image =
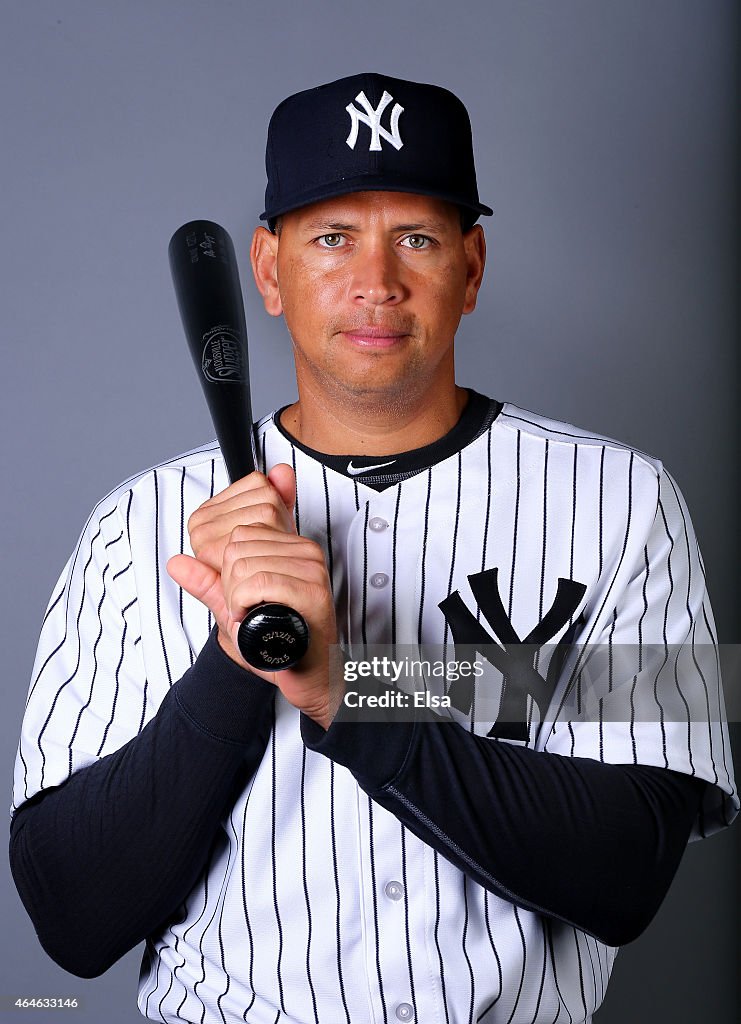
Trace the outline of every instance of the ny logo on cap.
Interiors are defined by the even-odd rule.
[[[346,142],[350,148],[354,150],[358,137],[360,121],[369,127],[371,134],[369,151],[378,151],[382,150],[381,137],[393,145],[396,150],[400,150],[403,146],[398,127],[399,118],[404,109],[399,103],[395,103],[390,116],[390,132],[381,126],[381,116],[393,98],[388,92],[384,91],[377,108],[372,107],[363,90],[355,98],[364,109],[365,113],[357,109],[352,102],[345,107],[352,120],[351,129]]]

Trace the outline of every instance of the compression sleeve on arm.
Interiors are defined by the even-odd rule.
[[[645,929],[663,900],[685,847],[702,792],[702,782],[665,769],[641,765],[619,765],[539,751],[481,737],[429,713],[414,722],[349,722],[337,717],[327,731],[302,715],[302,735],[306,746],[347,767],[371,798],[396,816],[413,833],[489,891],[519,906],[560,919],[615,947],[634,939]]]
[[[137,736],[115,752],[77,771],[62,785],[36,795],[16,811],[11,826],[10,860],[14,881],[44,949],[63,969],[82,977],[96,977],[166,921],[181,904],[203,870],[222,817],[228,811],[236,794],[258,767],[271,731],[274,687],[233,662],[220,648],[214,630],[192,667],[172,686],[154,717]]]

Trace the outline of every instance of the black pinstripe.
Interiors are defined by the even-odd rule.
[[[275,708],[273,705],[273,724],[270,742],[272,781],[271,853],[272,861],[272,884],[273,902],[278,933],[278,954],[276,966],[276,972],[281,1010],[285,1013],[284,995],[281,971],[281,961],[283,949],[283,932],[278,901],[276,859],[277,831],[276,818],[276,776],[277,772],[276,765],[277,758],[275,724]]]
[[[319,1024],[315,991],[311,975],[310,957],[311,949],[312,923],[310,897],[307,882],[307,854],[306,831],[305,785],[306,771],[306,747],[302,751],[301,774],[301,838],[303,886],[305,899],[308,928],[306,955],[306,967],[307,979],[310,991],[315,1024]]]
[[[512,911],[514,916],[522,947],[522,966],[519,983],[513,1008],[508,1019],[507,1024],[513,1024],[516,1020],[525,979],[527,967],[527,948],[524,933],[520,919],[518,907],[513,904]]]
[[[547,946],[545,940],[545,919],[542,919],[540,923],[543,935],[543,961],[541,971],[541,975],[535,1009],[530,1024],[536,1024],[540,1011],[548,965]]]
[[[369,830],[368,837],[371,871],[371,882],[373,909],[373,917],[375,940],[375,957],[377,977],[381,1001],[384,1024],[388,1024],[388,1015],[384,991],[380,955],[380,939],[378,917],[377,887],[378,883],[375,868],[375,860],[373,834],[373,803],[368,797],[368,810]]]
[[[341,890],[338,872],[338,861],[336,840],[334,804],[335,796],[335,767],[333,762],[330,766],[331,829],[332,853],[336,900],[335,932],[336,936],[336,959],[341,996],[347,1024],[350,1024],[350,1015],[346,997],[342,967],[341,918],[340,914],[341,904]]]
[[[498,990],[497,994],[489,1003],[477,1019],[477,1021],[483,1020],[499,1001],[502,995],[503,979],[502,965],[491,930],[489,907],[490,894],[484,891],[484,910],[486,930],[497,967],[498,977]]]
[[[425,503],[422,553],[422,557],[420,569],[420,593],[417,642],[421,646],[423,642],[422,626],[425,598],[425,563],[429,530],[429,524],[430,506],[432,482],[432,473],[430,469],[427,474],[427,479],[428,483]]]
[[[443,1007],[445,1015],[446,1024],[450,1024],[450,1019],[446,994],[444,963],[440,945],[439,933],[440,919],[440,896],[438,854],[435,850],[433,856],[435,884],[435,906],[436,910],[435,917],[434,939],[439,961],[439,973],[441,986]]]
[[[155,547],[154,556],[157,620],[163,659],[170,687],[173,682],[169,661],[162,620],[162,609],[161,605],[162,599],[160,573],[160,556],[159,552],[160,522],[158,475],[156,470],[152,476],[154,491],[155,527],[154,534]],[[211,627],[211,621],[209,616],[209,632]]]
[[[511,572],[508,605],[508,616],[511,622],[512,614],[514,591],[514,584],[516,576],[517,566],[517,551],[519,518],[521,485],[521,444],[522,436],[519,430],[517,432],[516,467],[516,488],[515,509],[512,540],[512,568]]]
[[[466,962],[468,968],[470,983],[469,1024],[473,1022],[475,999],[475,976],[469,954],[466,945],[466,939],[469,922],[468,891],[468,879],[464,874],[461,879],[462,883],[464,916],[463,930],[461,940],[461,946]]]
[[[397,535],[400,503],[402,490],[400,486],[397,490],[397,498],[394,513],[392,537],[392,560],[391,619],[390,623],[391,641],[392,646],[396,644],[396,603],[397,581]]]
[[[327,480],[327,474],[326,467],[322,465],[322,472],[325,501],[325,516],[327,540],[327,557],[329,577],[333,592],[335,590],[334,581],[334,558],[332,541],[329,492]]]
[[[363,537],[363,560],[362,605],[362,623],[361,632],[362,642],[364,646],[368,644],[367,633],[367,600],[368,594],[367,590],[368,584],[368,549],[367,540],[369,516],[369,505],[366,505],[365,510]]]
[[[405,927],[406,955],[408,968],[410,992],[414,1015],[414,1019],[418,1020],[418,1012],[415,989],[412,959],[412,947],[409,926],[409,914],[408,883],[406,861],[406,830],[404,825],[400,823],[400,838],[402,865],[402,880],[404,889],[403,896]]]
[[[457,541],[461,507],[462,473],[462,456],[459,451],[457,462],[458,469],[457,484],[457,497],[452,544],[448,585],[447,592],[451,593],[453,589],[453,580],[456,558]],[[443,659],[447,657],[446,649],[448,640],[449,626],[446,619],[443,637]]]
[[[68,745],[69,764],[69,776],[73,770],[73,748],[83,715],[90,705],[92,701],[96,678],[98,674],[97,648],[103,633],[103,626],[100,612],[106,597],[106,575],[111,565],[106,565],[101,578],[103,583],[103,592],[97,607],[99,630],[93,648],[93,659],[94,667],[90,683],[90,687],[86,701],[79,710],[74,729]]]
[[[546,933],[550,960],[553,971],[554,982],[559,1002],[559,1010],[556,1020],[560,1014],[561,1007],[565,1009],[569,1018],[569,1024],[574,1024],[574,1019],[563,996],[558,980],[557,962],[554,949],[553,940],[553,924],[549,919],[545,919],[544,922]]]
[[[97,751],[97,756],[100,756],[107,739],[109,730],[115,718],[116,705],[119,697],[120,685],[119,676],[124,657],[127,631],[128,625],[125,618],[125,614],[132,606],[136,604],[136,599],[133,599],[122,611],[122,616],[124,619],[124,626],[121,641],[121,655],[115,671],[115,683],[113,700],[111,710],[111,714],[104,731],[103,737]]]
[[[46,758],[41,742],[56,707],[60,694],[75,678],[80,662],[81,642],[79,634],[79,622],[82,614],[83,604],[81,600],[77,618],[77,660],[75,668],[72,673],[57,689],[45,720],[36,740],[42,761],[40,776],[41,787],[43,789],[46,764]],[[67,618],[65,614],[65,631],[62,640],[46,659],[35,680],[29,700],[45,669],[50,664],[53,657],[62,647],[67,637],[67,630],[66,626]],[[83,571],[83,585],[88,568],[92,561],[93,555],[93,546],[95,542],[101,535],[101,527],[90,542],[90,553]]]

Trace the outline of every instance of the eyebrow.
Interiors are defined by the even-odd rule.
[[[390,232],[407,231],[426,231],[441,232],[447,227],[444,222],[436,220],[429,220],[415,223],[403,223],[394,225],[390,228]],[[334,221],[314,220],[308,222],[304,225],[306,229],[312,230],[335,231],[357,231],[361,228],[355,224]]]
[[[306,228],[314,230],[329,229],[338,231],[345,230],[357,230],[356,226],[350,224],[337,222],[331,222],[323,220],[316,220],[308,222],[304,225]]]

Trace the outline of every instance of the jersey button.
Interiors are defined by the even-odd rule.
[[[389,581],[389,577],[387,574],[378,572],[371,576],[370,580],[371,586],[377,589],[385,588]]]
[[[374,517],[369,520],[369,529],[375,532],[381,532],[389,527],[389,523],[381,517]]]
[[[409,1003],[400,1003],[396,1008],[395,1014],[400,1021],[411,1021],[414,1015],[413,1008]]]
[[[402,899],[404,892],[404,886],[399,882],[395,880],[388,882],[385,887],[385,893],[388,898],[394,901],[398,901]]]

